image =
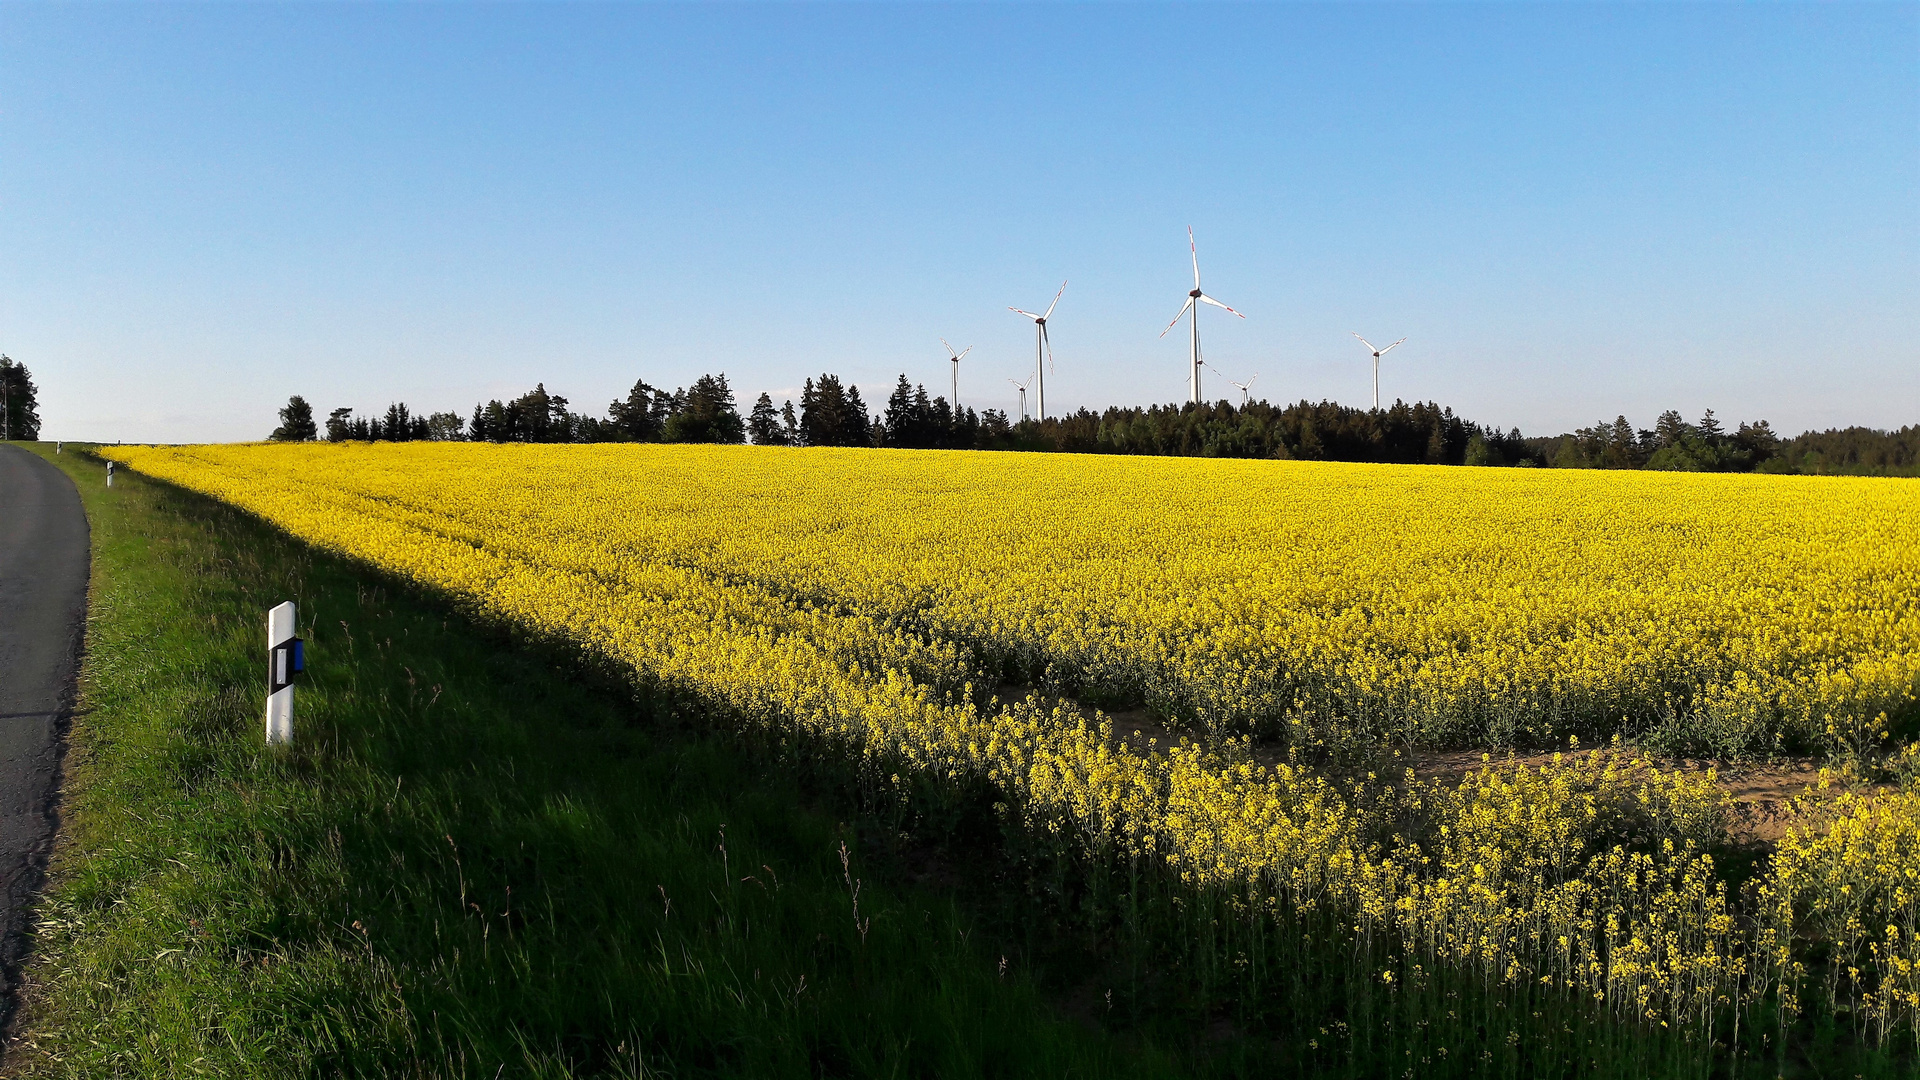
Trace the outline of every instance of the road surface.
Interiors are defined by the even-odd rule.
[[[0,996],[0,1018],[11,1013],[30,905],[39,887],[54,833],[61,746],[73,701],[79,651],[83,636],[89,567],[89,529],[76,488],[64,473],[20,447],[0,445]]]

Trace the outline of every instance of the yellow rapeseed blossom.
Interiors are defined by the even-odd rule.
[[[1885,1033],[1911,1029],[1920,1009],[1915,913],[1919,807],[1912,794],[1849,795],[1814,829],[1791,836],[1745,910],[1713,869],[1728,804],[1710,775],[1672,771],[1617,748],[1532,767],[1492,762],[1457,785],[1399,783],[1391,796],[1437,824],[1434,836],[1383,838],[1384,816],[1323,775],[1253,754],[1249,741],[1338,754],[1352,745],[1515,745],[1626,731],[1736,754],[1794,747],[1873,751],[1920,712],[1920,483],[1887,480],[1477,469],[1052,455],[611,445],[414,444],[108,448],[117,461],[254,511],[297,537],[463,598],[481,613],[565,638],[736,720],[813,734],[894,774],[989,781],[1033,828],[1117,859],[1153,860],[1196,890],[1242,891],[1295,911],[1320,910],[1504,982],[1551,985],[1647,1023],[1711,1021],[1718,1010],[1772,994],[1791,1009],[1806,975],[1795,944],[1814,934],[1853,959],[1846,985]],[[1096,703],[1143,703],[1199,740],[1149,749],[1115,740],[1106,719],[1036,697],[1004,704],[991,691],[1003,681],[1036,684]]]

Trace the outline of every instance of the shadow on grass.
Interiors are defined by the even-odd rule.
[[[66,833],[40,923],[19,1070],[72,1075],[770,1076],[1175,1075],[1169,1058],[1056,1017],[1028,975],[983,944],[968,914],[937,892],[867,880],[858,832],[821,809],[800,780],[724,736],[675,721],[674,709],[622,692],[554,651],[468,621],[452,605],[296,543],[247,514],[123,471],[107,491],[90,460],[53,457],[81,484],[97,546],[89,647],[69,773]],[[296,742],[289,752],[263,747],[263,613],[286,598],[298,603],[310,670],[297,689]]]

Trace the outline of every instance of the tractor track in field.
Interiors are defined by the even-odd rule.
[[[1822,764],[1815,758],[1785,758],[1765,760],[1724,760],[1653,755],[1651,761],[1661,769],[1700,774],[1713,769],[1717,785],[1729,795],[1733,817],[1728,823],[1728,839],[1738,847],[1758,852],[1770,851],[1793,827],[1807,825],[1795,800],[1805,795],[1822,793]],[[1607,747],[1563,751],[1472,749],[1416,751],[1409,760],[1377,762],[1372,768],[1395,770],[1411,767],[1416,779],[1456,788],[1472,773],[1488,765],[1515,764],[1535,769],[1549,764],[1557,757],[1570,762]],[[1103,711],[1111,722],[1114,742],[1137,753],[1150,754],[1196,739],[1193,734],[1168,724],[1161,716],[1144,707]],[[1003,702],[1020,701],[1037,691],[1032,685],[1009,683],[999,685],[996,699]],[[1252,746],[1252,759],[1265,765],[1287,760],[1282,750],[1267,743]],[[1047,705],[1069,705],[1091,717],[1096,710],[1070,698],[1039,693]],[[1864,784],[1839,780],[1832,792],[1858,788],[1885,788],[1887,784]],[[1320,769],[1331,777],[1357,775],[1364,767]]]

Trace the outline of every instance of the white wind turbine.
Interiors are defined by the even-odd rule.
[[[1383,348],[1377,348],[1355,331],[1351,335],[1355,337],[1372,353],[1373,361],[1373,408],[1378,411],[1379,405],[1378,369],[1381,356],[1408,339],[1402,338]]]
[[[1243,409],[1248,403],[1250,394],[1250,387],[1257,378],[1257,372],[1244,383],[1231,380],[1227,380],[1229,384],[1240,390],[1242,394],[1242,405]]]
[[[972,350],[973,346],[969,346],[964,350],[957,352],[952,347],[945,339],[941,338],[942,343],[948,350],[952,358],[952,395],[950,399],[950,403],[957,417],[959,406],[957,395],[957,376],[960,360]]]
[[[1223,309],[1237,317],[1244,318],[1239,312],[1203,293],[1200,284],[1200,275],[1197,263],[1197,251],[1190,226],[1189,235],[1194,275],[1194,285],[1183,308],[1162,332],[1162,339],[1191,309],[1193,313],[1192,323],[1190,389],[1190,400],[1197,405],[1201,400],[1200,370],[1202,362],[1199,343],[1197,302],[1203,302]]]
[[[1009,310],[1035,321],[1037,331],[1036,338],[1037,359],[1036,364],[1036,393],[1039,419],[1044,420],[1045,411],[1044,388],[1045,367],[1049,365],[1051,360],[1050,345],[1046,327],[1047,322],[1067,284],[1064,280],[1060,289],[1044,314],[1037,314],[1010,306]]]
[[[1257,372],[1244,382],[1238,382],[1227,378],[1224,372],[1209,363],[1205,365],[1213,370],[1231,385],[1240,390],[1242,394],[1242,408],[1247,405],[1249,397],[1249,388],[1258,376]]]
[[[1011,379],[1006,380],[1017,387],[1019,391],[1019,417],[1023,421],[1027,418],[1026,405],[1026,398],[1027,384]]]

